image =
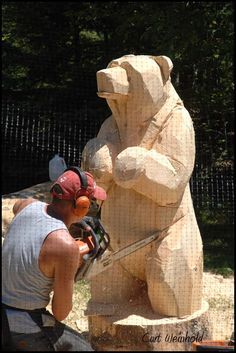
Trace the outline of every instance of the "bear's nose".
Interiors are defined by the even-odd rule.
[[[119,97],[123,97],[128,95],[129,91],[129,84],[127,75],[126,70],[120,67],[111,67],[113,68],[104,69],[97,72],[97,83],[98,91],[97,93],[99,97],[113,99],[119,99]]]

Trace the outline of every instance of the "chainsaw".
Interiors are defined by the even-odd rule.
[[[110,239],[109,235],[105,230],[99,218],[87,216],[80,221],[73,224],[70,232],[73,237],[78,242],[80,253],[83,258],[82,264],[78,270],[75,277],[75,282],[84,279],[89,280],[93,277],[104,271],[113,265],[113,263],[127,256],[148,244],[158,238],[158,237],[163,231],[156,232],[152,235],[144,239],[139,240],[116,251],[112,251],[110,244]]]

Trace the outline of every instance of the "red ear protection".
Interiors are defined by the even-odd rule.
[[[88,213],[90,206],[90,201],[88,197],[86,196],[79,196],[75,201],[75,206],[73,211],[74,215],[78,217],[78,218],[82,218]]]
[[[88,213],[90,206],[90,201],[88,197],[83,195],[75,199],[73,212],[78,218],[82,218]],[[76,167],[71,167],[66,170],[71,170],[75,172],[79,177],[81,182],[81,189],[77,191],[78,193],[86,191],[88,186],[87,177],[86,175],[80,168]]]

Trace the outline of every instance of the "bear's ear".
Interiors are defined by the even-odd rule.
[[[166,56],[152,56],[152,57],[157,63],[160,67],[162,72],[164,84],[166,83],[170,76],[170,74],[173,68],[173,64],[170,58]]]

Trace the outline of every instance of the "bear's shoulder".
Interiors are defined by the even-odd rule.
[[[103,122],[97,136],[99,138],[107,140],[112,140],[116,139],[119,135],[118,128],[115,120],[113,116],[111,115]]]
[[[177,105],[173,110],[171,116],[171,120],[170,118],[169,122],[172,126],[173,127],[185,129],[186,128],[192,130],[193,128],[193,122],[191,117],[188,111],[184,105],[182,103],[181,105]]]

